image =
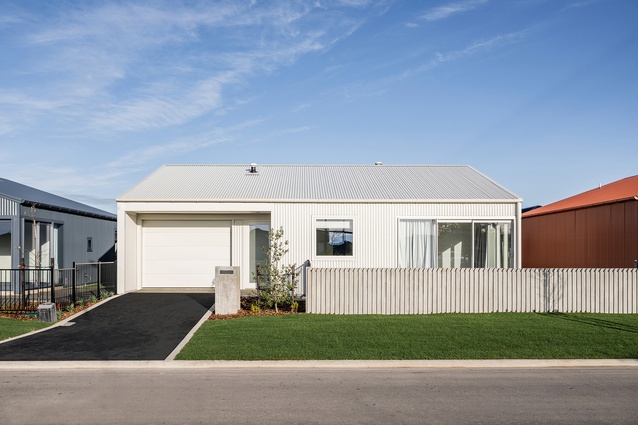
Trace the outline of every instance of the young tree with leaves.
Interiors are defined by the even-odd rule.
[[[288,252],[288,241],[283,239],[284,235],[283,229],[281,226],[279,230],[269,229],[269,242],[268,246],[262,248],[266,255],[266,263],[258,268],[258,288],[261,299],[268,308],[274,308],[277,313],[279,306],[287,304],[290,305],[294,303],[291,294],[294,294],[295,279],[296,269],[294,264],[283,264],[282,259]]]

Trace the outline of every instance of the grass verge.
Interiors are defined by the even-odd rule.
[[[638,315],[538,313],[494,313],[490,314],[451,314],[384,316],[370,315],[320,315],[308,314],[277,316],[247,317],[237,319],[208,321],[200,328],[178,356],[177,360],[273,360],[404,359],[553,359],[638,358]]]
[[[12,318],[0,318],[0,341],[33,331],[41,329],[50,326],[50,323],[40,322],[34,319],[28,320],[20,320]]]

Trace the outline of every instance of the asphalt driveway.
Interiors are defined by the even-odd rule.
[[[0,344],[0,361],[98,360],[164,360],[169,356],[214,303],[214,293],[138,293],[125,294],[109,301],[71,320],[71,325],[55,327],[42,332]]]

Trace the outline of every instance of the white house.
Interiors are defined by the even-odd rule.
[[[212,287],[215,266],[240,266],[242,289],[255,287],[253,275],[256,266],[264,257],[262,247],[267,244],[267,230],[283,228],[290,250],[285,262],[299,264],[309,259],[313,267],[371,268],[472,267],[519,267],[521,263],[521,198],[469,166],[307,165],[168,165],[162,166],[117,199],[118,231],[118,293],[146,288],[192,287]]]

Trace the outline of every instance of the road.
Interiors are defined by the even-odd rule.
[[[41,370],[0,370],[0,422],[4,424],[248,424],[539,424],[638,424],[638,367],[566,368],[472,368],[299,369],[236,369],[214,368],[180,369],[128,368]]]

